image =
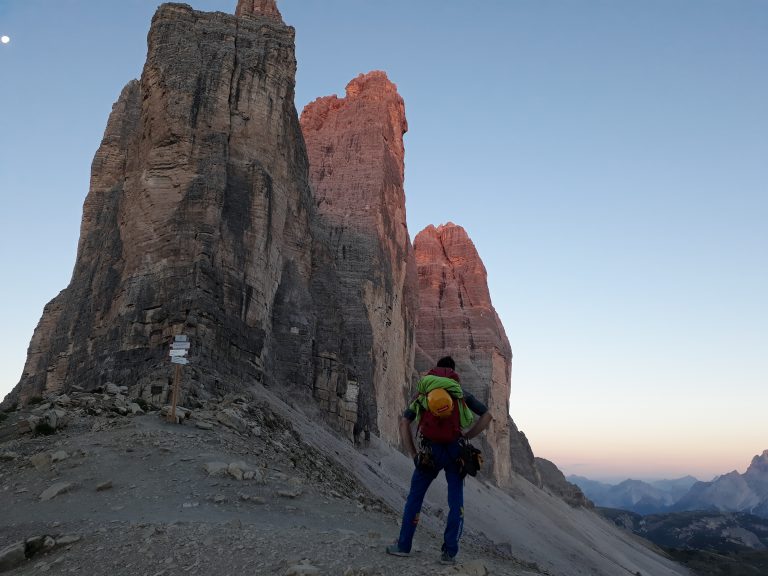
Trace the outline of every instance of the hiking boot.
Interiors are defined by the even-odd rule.
[[[453,556],[449,555],[447,551],[443,551],[439,560],[440,564],[449,565],[455,565],[457,562],[455,556]]]
[[[396,556],[405,557],[410,556],[410,552],[406,552],[399,549],[399,544],[395,543],[386,547],[386,553],[392,555]]]

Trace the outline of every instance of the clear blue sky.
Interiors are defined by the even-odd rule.
[[[768,2],[761,0],[485,0],[471,3],[463,0],[278,0],[285,20],[297,29],[297,109],[318,96],[342,92],[350,78],[373,69],[385,69],[404,97],[410,129],[406,137],[406,194],[411,237],[428,224],[453,221],[467,228],[487,266],[492,296],[514,351],[511,410],[517,425],[527,433],[536,454],[553,460],[565,471],[596,477],[710,475],[745,468],[752,456],[768,448],[768,38]],[[18,381],[31,335],[46,302],[69,283],[92,159],[112,105],[126,81],[139,76],[146,52],[146,35],[156,0],[0,0],[0,34],[12,37],[0,50],[0,270],[0,397]],[[233,11],[236,0],[191,0],[195,9]]]

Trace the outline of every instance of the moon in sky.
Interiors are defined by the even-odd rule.
[[[2,35],[4,36],[0,37],[0,42],[2,42],[4,44],[8,44],[10,41],[10,37],[6,35]]]

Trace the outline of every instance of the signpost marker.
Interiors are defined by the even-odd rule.
[[[176,407],[180,396],[181,366],[189,363],[187,357],[190,347],[190,343],[186,335],[176,335],[171,345],[169,356],[171,361],[175,366],[173,385],[171,397],[171,408],[168,415],[168,422],[177,423],[176,412]]]

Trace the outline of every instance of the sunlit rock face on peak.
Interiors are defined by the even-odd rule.
[[[430,225],[419,233],[413,241],[418,273],[419,307],[416,336],[416,368],[421,374],[430,369],[441,356],[448,354],[455,359],[462,386],[486,404],[495,420],[480,441],[490,472],[497,484],[503,488],[513,485],[513,474],[519,474],[535,485],[543,487],[575,506],[591,505],[579,488],[567,482],[561,472],[549,461],[535,458],[526,436],[518,429],[509,414],[510,400],[512,351],[503,326],[492,304],[487,282],[486,269],[470,237],[462,227],[450,222],[437,227]]]
[[[330,96],[319,98],[306,106],[301,115],[301,125],[310,162],[310,181],[317,212],[316,246],[313,270],[313,295],[318,307],[318,332],[324,340],[340,348],[341,357],[317,346],[318,361],[327,367],[319,372],[313,389],[322,405],[332,411],[338,379],[357,382],[359,389],[357,425],[379,433],[389,443],[398,444],[398,417],[405,405],[408,386],[413,379],[415,310],[417,305],[415,264],[406,221],[404,183],[404,155],[403,136],[407,129],[403,100],[384,72],[376,71],[355,77],[347,86],[345,98]],[[346,376],[338,374],[342,358],[348,369]],[[343,312],[343,317],[334,311],[333,305]],[[331,270],[337,270],[337,277],[329,276]]]
[[[449,354],[455,359],[463,387],[487,404],[494,418],[484,441],[483,451],[488,456],[495,480],[502,486],[509,482],[512,474],[511,460],[519,468],[519,472],[534,483],[539,484],[540,478],[535,468],[533,456],[527,441],[523,442],[509,416],[509,402],[512,352],[503,327],[492,305],[488,289],[486,269],[466,231],[460,226],[449,223],[438,227],[429,226],[419,233],[414,241],[419,287],[419,313],[416,338],[417,345],[416,368],[422,373],[430,369],[441,356]]]
[[[271,18],[283,22],[282,17],[275,0],[238,0],[238,2],[235,13],[237,17],[248,16],[261,16]]]

